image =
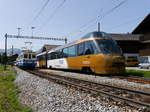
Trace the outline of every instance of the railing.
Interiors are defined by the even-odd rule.
[[[148,49],[144,49],[139,51],[140,55],[143,56],[150,56],[150,48]]]
[[[142,42],[143,41],[150,41],[150,33],[148,34],[146,34],[140,38]]]

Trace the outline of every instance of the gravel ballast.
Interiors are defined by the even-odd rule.
[[[131,82],[125,79],[113,78],[111,78],[103,76],[96,76],[88,74],[88,75],[86,74],[71,72],[57,71],[55,70],[41,69],[38,71],[46,72],[58,75],[58,74],[62,76],[64,76],[80,79],[90,81],[103,84],[109,84],[115,86],[126,88],[134,89],[135,90],[139,90],[143,91],[150,92],[150,84],[144,84],[135,82]]]
[[[21,70],[17,68],[15,68],[18,74],[15,81],[15,84],[19,87],[20,91],[19,97],[22,104],[29,106],[31,106],[33,110],[33,112],[138,112],[137,110],[128,106],[121,106],[119,103],[121,102],[113,102],[107,99],[108,98],[101,97],[99,96],[95,97],[92,95],[87,93],[73,88],[67,87],[63,85],[60,85],[51,81],[38,77]],[[120,105],[120,106],[116,106],[119,105]]]

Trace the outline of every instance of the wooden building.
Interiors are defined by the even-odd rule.
[[[133,34],[142,34],[143,36],[144,37],[140,38],[141,45],[140,46],[140,51],[139,49],[140,56],[150,56],[150,12],[141,23],[136,27],[132,33]]]
[[[131,33],[123,34],[110,34],[112,33],[108,34],[111,35],[113,39],[117,41],[118,45],[121,47],[123,54],[127,60],[128,57],[135,57],[135,58],[139,59],[139,53],[141,42],[140,43],[140,38],[142,38],[142,35],[138,34],[129,34]]]

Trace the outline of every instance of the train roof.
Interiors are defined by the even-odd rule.
[[[36,54],[36,56],[38,56],[48,53],[46,52],[47,51]]]
[[[78,42],[80,40],[75,40],[77,41],[74,41],[70,43],[60,46],[59,46],[55,48],[54,48],[48,52],[48,53],[61,49],[72,45]]]
[[[81,39],[94,38],[110,38],[111,36],[104,32],[94,31],[96,32],[91,32],[82,37]]]
[[[78,42],[84,39],[93,38],[109,38],[113,37],[104,32],[100,32],[94,31],[96,32],[91,32],[82,37],[80,40],[77,40],[67,44],[60,46],[57,47],[50,50],[48,53],[50,53],[57,50],[70,46],[77,43]]]

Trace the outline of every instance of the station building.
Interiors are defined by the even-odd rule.
[[[143,36],[140,34],[131,34],[127,33],[129,34],[108,34],[111,35],[113,39],[117,41],[118,45],[121,47],[123,54],[126,59],[130,57],[137,57],[135,58],[139,59],[139,55],[140,45],[141,45],[140,38]]]
[[[140,43],[140,48],[139,52],[140,56],[150,56],[150,12],[145,19],[136,27],[132,33],[133,34],[142,34],[143,35],[140,39],[141,45]]]
[[[36,53],[39,54],[37,53],[47,52],[54,48],[58,47],[59,46],[61,45],[52,45],[46,44]]]
[[[125,57],[125,58],[132,57],[137,57],[138,61],[141,55],[142,56],[150,56],[150,12],[144,19],[132,32],[133,33],[121,34],[111,34],[110,32],[110,34],[114,40],[116,40],[121,48],[122,48],[123,53]]]

